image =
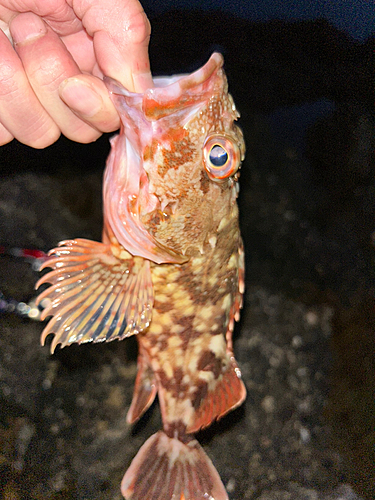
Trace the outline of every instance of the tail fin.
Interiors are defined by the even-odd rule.
[[[228,495],[214,466],[197,441],[193,439],[186,444],[175,438],[169,438],[164,432],[160,431],[148,439],[141,448],[128,469],[122,481],[121,492],[127,500],[228,500]]]

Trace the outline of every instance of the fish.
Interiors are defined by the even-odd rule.
[[[164,427],[145,442],[131,463],[121,482],[121,494],[129,500],[228,500],[227,493],[216,469],[194,435],[242,404],[247,394],[233,351],[232,335],[235,322],[239,320],[244,290],[244,250],[240,232],[237,201],[239,173],[245,152],[243,133],[236,123],[239,115],[228,87],[221,54],[214,52],[204,66],[191,74],[154,78],[154,86],[143,93],[130,93],[118,81],[105,77],[107,88],[121,119],[121,130],[112,140],[103,181],[103,207],[104,217],[102,243],[79,238],[62,242],[50,252],[42,267],[52,269],[39,280],[36,287],[46,283],[51,285],[38,296],[38,303],[48,300],[42,319],[52,316],[42,333],[41,344],[53,332],[51,351],[74,343],[105,342],[136,335],[138,346],[137,373],[132,401],[127,414],[128,424],[138,421],[158,396]]]

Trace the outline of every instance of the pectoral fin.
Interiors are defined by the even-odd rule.
[[[49,267],[53,269],[38,281],[37,288],[44,283],[51,283],[52,286],[39,295],[37,304],[44,299],[49,299],[49,304],[43,312],[42,319],[53,316],[42,333],[41,341],[43,345],[49,333],[56,333],[50,348],[52,353],[58,344],[64,347],[73,343],[101,342],[124,338],[144,330],[151,321],[153,301],[153,289],[150,272],[149,261],[139,258],[119,259],[113,255],[109,245],[82,239],[63,241],[59,247],[52,250],[49,259],[43,264],[42,269]]]

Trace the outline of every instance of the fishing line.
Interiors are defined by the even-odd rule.
[[[40,317],[43,310],[47,305],[42,303],[38,306],[36,306],[36,296],[27,302],[25,301],[20,301],[5,296],[0,288],[0,314],[15,314],[21,317],[30,319],[40,321]],[[27,249],[15,247],[12,248],[0,245],[0,255],[8,256],[20,259],[30,264],[33,271],[38,272],[43,262],[47,259],[47,255],[45,252],[35,249]]]

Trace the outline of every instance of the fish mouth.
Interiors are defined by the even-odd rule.
[[[130,106],[142,113],[145,118],[152,121],[165,117],[187,108],[206,101],[216,91],[220,91],[226,83],[226,79],[222,71],[220,72],[224,62],[223,56],[219,52],[214,52],[206,63],[201,68],[190,74],[175,75],[168,77],[157,77],[153,79],[155,87],[148,89],[143,93],[136,93],[128,91],[122,86],[120,82],[108,77],[104,77],[104,81],[113,101],[121,116],[120,108],[124,108],[124,106],[119,105],[118,98],[125,98],[125,102]]]
[[[151,235],[141,220],[141,214],[149,213],[160,204],[158,197],[149,191],[148,173],[143,166],[144,149],[159,137],[160,129],[172,125],[182,127],[207,101],[216,93],[222,92],[226,85],[226,78],[222,70],[223,58],[220,53],[213,53],[205,65],[191,74],[154,79],[155,86],[142,93],[129,92],[117,81],[108,77],[103,78],[112,100],[120,116],[122,124],[120,134],[111,140],[112,150],[108,159],[103,188],[105,217],[119,243],[130,253],[158,263],[174,263],[181,264],[187,261],[187,257],[166,246]]]

